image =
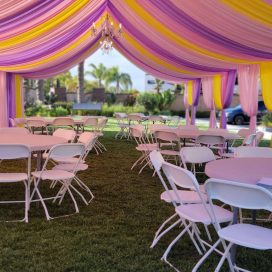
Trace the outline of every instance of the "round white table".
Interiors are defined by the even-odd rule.
[[[10,133],[10,135],[7,131],[7,133],[1,133],[0,136],[0,144],[20,144],[28,146],[31,151],[37,153],[37,170],[41,170],[42,168],[42,152],[48,150],[55,145],[59,144],[63,144],[67,141],[63,138],[52,136],[44,135],[22,134],[14,134]]]
[[[20,144],[28,146],[32,152],[45,151],[57,144],[61,144],[66,143],[66,140],[63,138],[53,136],[43,135],[24,134],[20,134],[4,133],[0,135],[0,144]]]
[[[256,184],[260,179],[265,177],[268,178],[272,178],[272,158],[230,158],[228,159],[223,159],[210,162],[206,164],[205,171],[206,175],[211,178],[215,178],[228,180],[246,183],[252,184]]]

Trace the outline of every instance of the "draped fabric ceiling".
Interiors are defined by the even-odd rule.
[[[132,62],[145,71],[157,77],[178,83],[184,82],[186,86],[187,107],[197,107],[201,79],[206,82],[203,86],[213,86],[213,96],[208,95],[212,100],[217,109],[226,109],[230,104],[237,70],[250,69],[251,65],[258,66],[261,75],[263,95],[267,107],[272,111],[272,0],[248,0],[196,0],[192,1],[184,0],[36,0],[29,1],[0,0],[0,104],[0,125],[5,126],[9,117],[21,116],[22,112],[22,77],[29,78],[47,78],[66,71],[89,56],[99,48],[99,41],[101,37],[100,26],[104,14],[109,13],[115,23],[122,23],[124,32],[122,38],[114,40],[114,47]],[[94,21],[98,27],[98,33],[95,37],[91,35],[91,26]],[[211,101],[207,101],[209,108],[213,109]]]

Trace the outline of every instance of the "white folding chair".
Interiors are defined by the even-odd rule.
[[[161,169],[162,165],[165,161],[159,151],[154,150],[150,153],[149,157],[152,164],[155,170],[155,172],[158,176],[165,190],[161,195],[160,199],[168,203],[172,203],[175,209],[180,203],[179,200],[176,196],[174,191],[171,188],[169,184],[164,179],[161,174]],[[153,240],[151,247],[152,248],[157,244],[162,237],[177,225],[183,221],[181,219],[176,212],[163,222],[157,231]],[[201,200],[199,196],[196,192],[187,190],[178,190],[178,194],[181,198],[184,204],[201,203]],[[172,220],[177,217],[179,218],[172,223],[166,229],[165,226],[172,221]],[[206,196],[203,196],[203,197],[206,202]]]
[[[162,123],[164,122],[164,120],[162,116],[159,116],[153,115],[148,117],[148,121],[154,124],[157,122]]]
[[[25,200],[23,201],[14,201],[16,200],[10,201],[0,201],[0,203],[25,203],[25,214],[24,218],[19,221],[28,223],[29,196],[29,186],[31,166],[31,152],[29,148],[27,146],[23,145],[9,145],[1,144],[0,147],[0,161],[5,160],[26,159],[27,161],[27,167],[26,172],[20,173],[17,172],[13,173],[0,173],[0,184],[3,183],[9,183],[7,184],[16,183],[23,183],[25,187]]]
[[[124,136],[126,138],[128,136],[129,132],[129,125],[126,113],[115,113],[114,115],[116,119],[119,130],[115,136],[115,139],[118,139],[119,136],[121,140]]]
[[[139,175],[141,173],[146,166],[151,166],[151,163],[149,157],[149,153],[158,148],[156,144],[152,144],[147,141],[147,138],[145,134],[145,129],[143,125],[137,125],[130,127],[130,134],[133,138],[137,144],[136,149],[137,151],[141,152],[141,156],[135,161],[131,168],[132,171],[137,165],[143,165],[139,171]]]
[[[83,127],[82,132],[84,132],[87,128],[91,130],[89,131],[93,131],[92,132],[97,130],[98,121],[98,117],[90,117],[86,118],[82,126]]]
[[[192,171],[196,176],[196,169],[195,165],[198,164],[203,164],[217,159],[211,149],[205,146],[196,146],[194,147],[185,147],[181,148],[180,153],[181,160],[183,165],[185,169],[189,169],[187,167],[187,163],[190,163],[192,166]],[[197,172],[200,173],[204,173],[202,172]]]
[[[197,224],[202,224],[206,229],[208,235],[208,226],[214,223],[211,216],[211,209],[204,199],[205,194],[201,193],[198,182],[192,172],[169,163],[165,162],[162,166],[163,171],[167,178],[178,199],[181,204],[175,208],[176,213],[179,215],[182,220],[184,225],[184,229],[180,233],[171,243],[163,255],[162,259],[173,267],[173,265],[167,261],[167,257],[170,251],[176,242],[186,233],[188,233],[196,248],[199,254],[202,255],[206,250],[205,246],[212,247],[211,245],[201,238],[198,231]],[[178,188],[188,189],[196,192],[201,200],[201,203],[197,204],[184,204],[181,197],[178,193]],[[213,205],[213,209],[218,222],[221,223],[227,223],[231,222],[233,217],[233,213],[217,205]],[[195,242],[197,241],[199,245]],[[217,252],[221,253],[220,251]]]
[[[215,135],[210,135],[202,134],[204,135],[200,135],[196,138],[195,143],[197,145],[206,146],[213,150],[213,151],[217,151],[217,153],[219,156],[223,156],[220,154],[223,154],[225,149],[226,141],[224,137],[223,136]]]
[[[104,151],[102,150],[107,151],[106,147],[99,141],[99,137],[102,137],[103,135],[103,131],[105,128],[108,121],[108,118],[104,117],[100,117],[98,120],[97,127],[95,132],[98,137],[94,147],[97,153],[98,154],[103,152]]]
[[[84,132],[84,137],[80,138],[81,143],[85,145],[85,151],[81,161],[78,163],[75,162],[77,158],[70,158],[70,162],[69,164],[69,159],[61,163],[60,163],[53,167],[53,170],[63,170],[71,172],[74,172],[75,175],[74,180],[79,187],[88,193],[91,197],[89,201],[87,201],[85,197],[82,195],[81,197],[86,205],[87,205],[93,200],[94,196],[89,187],[77,176],[77,172],[84,171],[88,169],[88,164],[85,163],[87,157],[89,153],[94,147],[97,140],[97,136],[93,133],[88,132]],[[57,183],[57,181],[56,181],[52,183],[50,187],[53,188]],[[62,194],[62,199],[59,201],[61,202],[64,197],[64,194]]]
[[[52,124],[53,128],[54,131],[57,127],[69,127],[73,129],[74,129],[75,124],[75,120],[74,122],[73,118],[67,117],[57,117],[53,120]]]
[[[75,173],[77,166],[81,161],[85,151],[85,146],[82,144],[69,144],[65,144],[57,145],[51,148],[49,152],[46,160],[41,171],[36,171],[32,172],[32,178],[31,180],[34,184],[34,188],[31,194],[30,202],[40,201],[44,209],[47,220],[53,219],[49,214],[47,207],[44,200],[52,199],[54,200],[58,198],[62,199],[62,195],[68,192],[74,204],[75,210],[77,214],[79,211],[77,203],[72,193],[71,188],[81,196],[83,195],[70,183],[75,177]],[[73,171],[47,169],[49,161],[52,159],[55,160],[58,158],[62,158],[65,157],[72,157],[78,160],[75,162]],[[40,191],[40,183],[47,181],[56,181],[61,182],[62,186],[56,196],[44,198]],[[35,195],[37,195],[38,199],[33,199]]]
[[[231,271],[248,271],[237,266],[235,262],[234,264],[229,257],[229,252],[233,245],[238,245],[244,247],[260,250],[272,250],[272,230],[264,227],[250,224],[242,224],[240,223],[227,226],[222,228],[215,214],[214,206],[211,205],[211,210],[217,232],[219,236],[219,240],[214,245],[201,259],[195,267],[193,271],[195,271],[211,253],[215,248],[222,244],[224,248],[224,253],[214,271],[218,272],[227,258],[229,266]],[[219,200],[233,207],[251,210],[266,210],[272,212],[272,193],[260,186],[242,183],[215,179],[209,179],[206,183],[206,188],[211,204],[213,203],[213,200]]]
[[[46,134],[48,134],[48,131],[46,122],[42,119],[40,118],[36,118],[38,119],[31,119],[27,120],[26,124],[27,126],[27,127],[32,134],[35,134],[35,132],[41,133],[40,132],[43,134],[45,130]],[[38,128],[38,132],[37,130]]]
[[[256,134],[250,134],[244,138],[241,146],[255,146],[256,142]],[[235,152],[237,147],[231,147],[233,148],[229,148],[229,152],[227,153],[223,152],[221,155],[222,157],[227,158],[233,158],[235,156]]]
[[[177,165],[179,160],[180,143],[180,139],[178,135],[174,132],[166,131],[162,130],[158,130],[154,132],[154,134],[155,138],[158,145],[158,149],[160,150],[161,154],[165,156],[166,160],[169,160],[169,157],[173,159]],[[171,149],[166,149],[162,148],[167,144],[168,147],[171,147]]]
[[[68,142],[66,143],[73,143],[74,141],[76,136],[76,132],[73,130],[59,128],[57,129],[53,132],[53,136],[63,138]]]
[[[178,128],[184,130],[199,130],[197,126],[195,125],[179,125]]]
[[[261,142],[264,136],[264,132],[260,131],[257,131],[256,134],[255,142],[255,146],[259,146],[259,145]]]
[[[155,131],[158,131],[163,130],[168,128],[170,127],[165,124],[150,124],[147,126],[147,130],[148,138],[149,138],[151,143],[156,143],[156,140],[154,135]]]

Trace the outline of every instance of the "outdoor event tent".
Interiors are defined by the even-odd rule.
[[[186,86],[184,100],[187,110],[192,107],[192,117],[198,104],[201,82],[206,105],[211,111],[211,126],[213,126],[215,108],[222,110],[230,106],[236,76],[238,72],[241,105],[246,113],[251,117],[251,127],[254,128],[256,121],[258,89],[257,85],[260,74],[264,101],[268,109],[272,111],[272,0],[196,0],[192,1],[184,0],[36,0],[29,1],[0,0],[0,104],[0,126],[7,126],[9,117],[21,116],[23,111],[22,100],[22,78],[47,78],[66,71],[89,56],[98,49],[101,32],[99,28],[105,14],[109,14],[116,24],[122,23],[124,32],[122,38],[114,40],[114,47],[143,70],[157,77],[175,82],[184,82]],[[98,27],[97,35],[92,35],[91,27],[94,21]],[[223,128],[226,122],[223,110],[221,124]]]

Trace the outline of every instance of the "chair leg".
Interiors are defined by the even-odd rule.
[[[25,216],[24,220],[27,224],[28,222],[28,218],[29,202],[29,190],[28,185],[26,181],[24,181],[25,189]]]
[[[163,231],[162,231],[167,223],[169,222],[178,215],[176,213],[174,214],[164,221],[157,231],[154,238],[152,243],[150,247],[151,248],[152,248],[159,242],[160,238],[164,236],[164,234],[165,234],[173,228],[178,224],[182,221],[181,220],[180,218],[172,224],[166,229]]]
[[[234,243],[229,243],[229,245],[225,248],[224,244],[225,244],[223,240],[221,240],[222,243],[225,249],[225,251],[218,264],[215,270],[215,272],[219,272],[226,258],[228,258],[229,252],[233,244]],[[234,270],[233,263],[232,265],[231,260],[229,263],[231,272],[235,272]]]
[[[78,212],[79,214],[79,209],[76,201],[69,187],[71,185],[68,185],[67,181],[63,181],[65,182],[63,183],[69,194],[74,204],[74,206],[77,214]]]

